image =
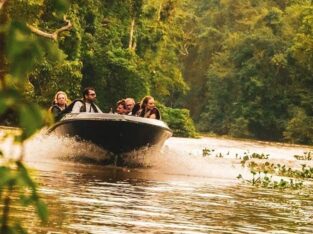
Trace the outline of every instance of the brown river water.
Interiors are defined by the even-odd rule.
[[[270,161],[298,168],[304,161],[299,162],[292,156],[300,155],[313,149],[303,146],[295,146],[283,144],[233,140],[218,138],[208,138],[194,139],[170,138],[160,152],[138,152],[131,157],[129,167],[117,167],[113,165],[102,165],[102,160],[107,154],[100,149],[87,143],[78,143],[70,139],[38,136],[26,143],[26,155],[25,160],[28,166],[35,169],[34,175],[40,187],[40,193],[44,201],[48,204],[49,214],[49,222],[41,226],[31,207],[14,207],[14,218],[21,220],[30,233],[206,233],[313,233],[313,187],[309,180],[302,190],[285,190],[258,188],[241,182],[236,178],[240,173],[246,178],[252,178],[249,170],[242,167],[239,159],[245,152],[269,154]],[[2,148],[13,156],[18,150],[8,146],[11,142],[2,142]],[[203,148],[214,150],[210,156],[203,157]],[[134,162],[141,165],[140,167],[134,167]],[[221,159],[215,156],[220,154],[224,155]],[[311,162],[306,160],[307,166]]]

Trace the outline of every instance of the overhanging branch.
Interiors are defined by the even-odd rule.
[[[52,33],[45,32],[31,25],[27,24],[27,27],[34,33],[40,36],[52,39],[52,40],[57,41],[59,33],[60,33],[64,31],[69,30],[72,26],[71,21],[66,19],[66,16],[64,16],[64,21],[68,24],[64,26]]]
[[[4,4],[7,0],[0,0],[0,8],[1,10]]]

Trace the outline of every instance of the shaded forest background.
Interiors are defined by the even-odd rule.
[[[29,61],[35,68],[27,74],[28,84],[24,89],[24,95],[30,100],[34,100],[42,106],[48,107],[55,93],[59,90],[65,91],[72,100],[81,96],[81,87],[92,86],[96,87],[99,106],[106,112],[121,98],[133,97],[138,101],[147,94],[153,95],[158,102],[164,118],[179,136],[194,136],[195,132],[193,120],[198,130],[222,135],[269,140],[288,141],[298,143],[313,144],[313,12],[312,0],[271,0],[267,1],[255,0],[89,0],[71,0],[66,8],[66,15],[73,25],[72,29],[61,33],[56,41],[51,41],[54,54],[58,56],[57,61],[47,54],[37,51],[41,62]],[[48,32],[64,26],[64,19],[54,13],[55,4],[66,5],[62,0],[34,0],[28,1],[8,0],[5,6],[3,18],[19,21]],[[18,40],[30,41],[39,36],[33,35]],[[6,59],[1,59],[1,67],[7,67]],[[18,55],[18,47],[8,48]],[[27,54],[20,54],[21,58],[27,59]],[[36,46],[28,49],[34,51]]]

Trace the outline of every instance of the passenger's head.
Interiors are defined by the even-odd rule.
[[[131,112],[135,104],[135,100],[132,98],[126,98],[125,101],[126,108],[128,113]]]
[[[141,108],[143,109],[150,110],[154,108],[155,106],[155,102],[153,97],[151,96],[146,96],[142,99],[141,104]]]
[[[83,97],[85,100],[86,101],[91,103],[95,101],[96,99],[96,94],[95,89],[91,87],[88,87],[84,89],[83,93]]]
[[[67,103],[67,97],[66,93],[62,91],[58,91],[55,95],[53,104],[54,103],[56,105],[61,106],[65,106]]]
[[[124,99],[120,100],[119,100],[116,105],[116,113],[119,114],[126,114],[127,111],[125,101]]]

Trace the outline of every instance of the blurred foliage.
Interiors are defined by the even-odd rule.
[[[15,126],[19,127],[20,131],[15,131],[9,132],[5,137],[15,138],[15,147],[20,147],[20,155],[16,160],[12,159],[12,155],[5,155],[0,151],[0,203],[1,201],[0,233],[28,233],[19,220],[12,220],[12,207],[18,204],[23,206],[32,205],[36,208],[38,216],[42,222],[47,221],[48,215],[46,204],[41,200],[37,190],[37,185],[31,177],[28,170],[23,163],[24,154],[23,143],[27,139],[42,127],[49,121],[49,114],[43,109],[31,98],[33,91],[30,81],[33,73],[36,73],[39,65],[48,67],[54,65],[55,69],[57,65],[63,70],[62,74],[58,74],[56,70],[50,69],[50,72],[56,77],[61,75],[62,79],[64,74],[69,74],[68,77],[73,77],[72,73],[76,74],[77,79],[82,79],[79,70],[81,66],[79,63],[65,62],[66,56],[63,51],[59,49],[58,43],[54,42],[49,39],[43,37],[37,36],[31,32],[29,25],[38,26],[44,22],[49,23],[43,20],[46,8],[45,1],[41,0],[23,1],[6,1],[0,10],[0,105],[0,117],[1,123],[11,124]],[[51,1],[51,14],[55,16],[54,20],[60,21],[68,7],[67,1],[61,0]],[[43,86],[52,86],[53,80],[49,82]],[[68,82],[70,87],[73,82]],[[75,88],[70,90],[75,93]],[[60,79],[60,82],[66,82]]]

